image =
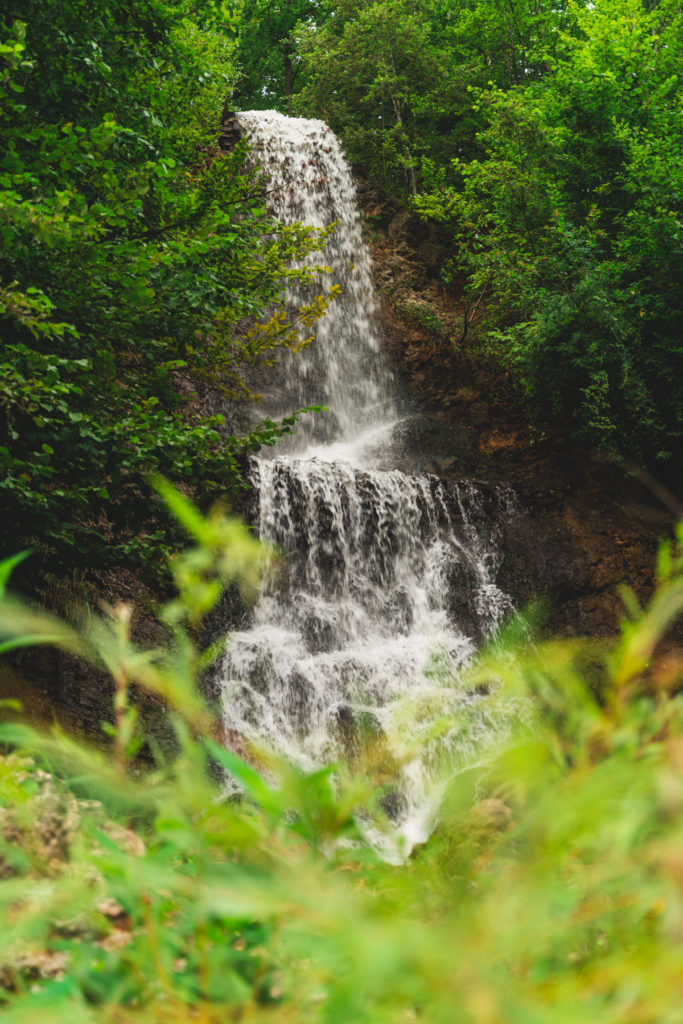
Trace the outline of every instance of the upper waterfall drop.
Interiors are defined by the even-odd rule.
[[[333,273],[319,275],[319,290],[326,295],[334,283],[342,289],[317,327],[314,344],[296,354],[286,354],[280,365],[283,371],[277,393],[269,395],[266,410],[276,417],[304,405],[325,405],[329,411],[322,417],[307,417],[297,429],[297,451],[309,444],[337,442],[345,445],[349,456],[354,440],[396,420],[398,415],[393,399],[395,390],[390,369],[381,352],[377,305],[373,288],[371,262],[362,235],[362,226],[352,176],[336,136],[323,121],[288,117],[274,111],[251,111],[238,115],[253,147],[253,156],[269,179],[267,200],[274,213],[285,223],[299,222],[317,229],[337,225],[324,253],[310,253],[308,265],[329,265]],[[289,298],[293,307],[301,305],[305,297],[294,291]]]
[[[512,608],[497,584],[500,524],[510,513],[510,492],[504,488],[478,488],[469,482],[448,488],[432,475],[410,476],[386,465],[393,426],[399,418],[395,381],[381,349],[369,254],[364,244],[352,177],[336,137],[323,122],[258,111],[239,114],[255,157],[268,178],[268,202],[281,221],[336,228],[324,253],[310,262],[330,264],[332,275],[321,275],[321,288],[340,283],[342,291],[318,326],[313,344],[279,363],[276,394],[270,396],[265,410],[273,416],[303,405],[324,404],[330,412],[304,421],[282,454],[254,459],[251,476],[254,493],[254,523],[260,537],[288,553],[270,566],[248,625],[233,633],[219,669],[225,731],[268,746],[306,770],[357,757],[368,739],[396,769],[389,809],[396,829],[392,840],[374,835],[387,855],[399,857],[429,834],[444,782],[444,762],[453,770],[474,762],[505,728],[505,716],[494,716],[485,696],[470,692],[459,669]],[[290,303],[301,306],[302,297],[294,293]]]

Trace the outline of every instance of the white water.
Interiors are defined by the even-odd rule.
[[[369,256],[363,242],[352,179],[337,140],[323,122],[287,118],[274,112],[250,112],[239,116],[254,146],[254,155],[269,176],[272,208],[284,222],[300,221],[318,227],[339,223],[322,260],[333,268],[333,281],[342,285],[342,297],[331,305],[312,346],[286,359],[279,375],[282,385],[268,412],[286,413],[298,405],[325,404],[330,412],[305,420],[287,454],[254,460],[252,478],[258,501],[256,523],[259,535],[288,553],[271,565],[249,628],[233,633],[221,666],[222,709],[226,728],[257,744],[265,745],[307,770],[340,760],[357,760],[368,742],[396,767],[390,810],[396,832],[389,855],[400,856],[429,834],[447,774],[477,760],[503,729],[484,696],[469,693],[459,671],[482,638],[494,632],[511,605],[494,581],[501,557],[496,546],[496,518],[505,516],[510,495],[499,491],[497,517],[484,514],[485,494],[469,483],[448,489],[435,478],[377,469],[379,455],[385,466],[394,423],[399,419],[392,376],[381,354]]]
[[[312,253],[307,261],[310,266],[329,265],[334,273],[319,277],[320,292],[327,293],[333,284],[341,286],[341,292],[317,327],[314,345],[299,354],[286,356],[279,366],[281,386],[269,398],[268,412],[275,416],[289,413],[295,407],[325,404],[329,410],[324,416],[306,417],[297,430],[296,447],[302,449],[315,440],[348,442],[371,427],[382,425],[396,418],[391,375],[381,352],[369,254],[363,241],[354,185],[337,138],[322,121],[286,117],[274,111],[240,113],[240,120],[254,146],[254,157],[271,178],[267,196],[273,212],[285,223],[299,222],[320,229],[336,222],[338,226],[324,253]],[[296,292],[291,295],[292,307],[299,307],[307,297]]]

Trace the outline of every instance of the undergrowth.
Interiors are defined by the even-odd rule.
[[[160,483],[165,499],[195,541],[172,565],[179,595],[161,613],[170,637],[165,649],[140,651],[129,638],[130,608],[118,607],[80,632],[3,594],[0,609],[0,651],[47,641],[108,669],[117,683],[111,752],[104,754],[58,732],[39,733],[6,713],[0,762],[0,1003],[7,1024],[68,1020],[69,1024],[202,1021],[331,1022],[442,1022],[448,1024],[643,1022],[674,1024],[683,1020],[683,716],[680,657],[658,646],[683,606],[683,558],[680,545],[661,548],[656,595],[643,610],[626,594],[628,617],[615,641],[553,640],[533,647],[503,636],[469,668],[473,687],[519,698],[528,708],[493,761],[456,775],[448,786],[436,832],[403,866],[384,863],[363,840],[356,822],[360,813],[382,825],[382,779],[353,775],[341,764],[307,775],[256,750],[248,763],[223,746],[220,724],[200,695],[196,682],[215,651],[200,655],[190,638],[227,583],[238,580],[246,594],[255,588],[263,551],[243,526],[216,513],[203,519],[184,498]],[[180,754],[171,762],[158,752],[154,766],[143,775],[130,770],[142,734],[129,693],[132,684],[162,696],[172,713]],[[245,790],[239,802],[223,798],[221,772],[230,772]],[[4,589],[16,558],[3,563],[0,585]]]

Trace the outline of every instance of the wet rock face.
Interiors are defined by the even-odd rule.
[[[546,608],[546,632],[569,635],[606,636],[614,634],[625,611],[619,590],[623,585],[633,589],[641,601],[646,601],[654,589],[653,572],[659,539],[670,531],[674,519],[629,478],[619,472],[612,475],[585,459],[578,465],[570,460],[549,465],[543,461],[532,487],[521,482],[516,489],[521,508],[527,513],[508,522],[502,544],[504,558],[500,571],[501,585],[508,587],[518,606],[540,600]],[[576,479],[582,479],[582,488],[576,487]]]
[[[222,112],[221,123],[219,131],[219,146],[225,152],[230,152],[235,146],[244,136],[244,131],[238,120],[238,115],[230,109],[229,103],[226,103]]]
[[[280,554],[268,571],[267,594],[281,607],[280,618],[299,629],[310,654],[329,652],[350,639],[365,614],[380,617],[386,629],[409,635],[427,610],[441,610],[464,635],[481,641],[513,606],[506,594],[516,572],[508,570],[504,547],[507,533],[522,516],[512,491],[503,485],[458,481],[446,486],[434,475],[411,477],[400,472],[373,474],[347,466],[326,466],[323,474],[318,466],[275,459],[253,467],[260,479],[254,490],[249,519],[256,531],[276,544]],[[206,638],[214,641],[222,630],[241,630],[254,621],[235,587],[226,594]],[[530,546],[537,540],[531,528],[525,535]]]

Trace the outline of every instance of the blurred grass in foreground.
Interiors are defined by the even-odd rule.
[[[451,780],[434,836],[402,866],[386,865],[364,844],[354,819],[360,813],[381,825],[384,778],[374,776],[370,756],[364,778],[339,765],[308,775],[269,759],[266,776],[220,745],[221,731],[195,684],[209,656],[199,654],[190,638],[232,580],[253,591],[264,553],[244,527],[216,513],[204,520],[184,498],[160,481],[161,492],[196,544],[173,565],[179,597],[162,610],[170,641],[164,650],[138,651],[130,641],[126,606],[92,621],[83,633],[25,607],[4,591],[16,558],[0,566],[0,652],[24,643],[51,642],[109,670],[117,683],[111,755],[90,749],[58,732],[42,734],[14,721],[0,726],[0,914],[0,1013],[7,1024],[261,1021],[333,1024],[435,1022],[459,1024],[683,1023],[683,715],[680,655],[654,652],[683,606],[683,538],[660,551],[657,592],[645,610],[626,594],[628,617],[615,641],[555,640],[534,646],[507,639],[484,652],[469,670],[473,685],[524,700],[529,708],[494,759]],[[172,710],[180,754],[168,764],[160,753],[148,774],[134,775],[128,767],[142,741],[129,689],[133,685],[161,695]],[[240,803],[222,801],[215,763],[237,776],[246,793]]]

